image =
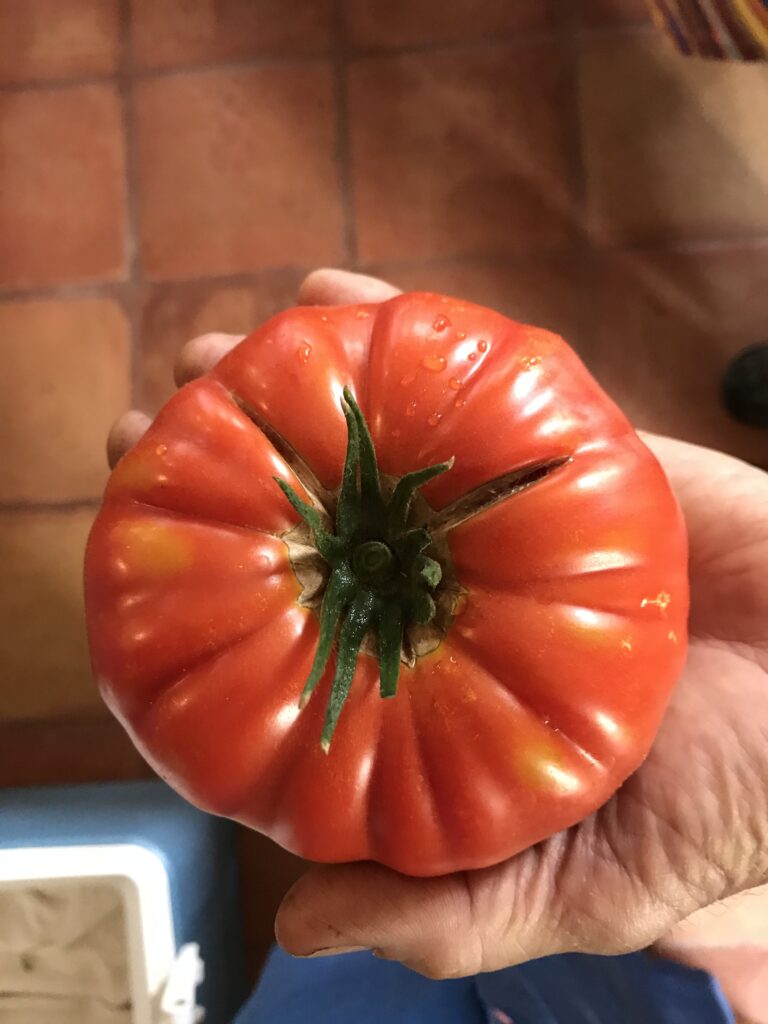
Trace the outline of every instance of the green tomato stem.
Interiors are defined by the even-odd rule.
[[[423,485],[453,467],[453,459],[406,474],[397,483],[388,501],[383,495],[373,439],[352,391],[345,387],[342,402],[348,433],[348,443],[338,500],[334,535],[325,528],[321,515],[281,479],[276,481],[293,507],[310,528],[318,552],[332,567],[320,615],[320,630],[315,657],[299,702],[304,707],[324,674],[336,640],[337,654],[321,742],[322,749],[327,753],[353,680],[361,645],[369,629],[377,632],[381,697],[392,697],[397,693],[404,629],[411,623],[427,623],[434,617],[436,608],[432,593],[442,578],[442,565],[424,553],[433,542],[427,528],[408,528],[408,518],[414,494]]]

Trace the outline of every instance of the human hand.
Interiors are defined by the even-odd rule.
[[[664,466],[684,510],[689,529],[692,597],[689,660],[650,756],[608,803],[585,821],[492,868],[431,879],[412,879],[371,863],[312,867],[286,895],[277,917],[277,939],[290,952],[301,955],[344,948],[372,948],[433,978],[483,972],[556,952],[618,953],[647,946],[696,909],[768,880],[768,476],[729,457],[677,441],[649,436],[645,439]],[[299,292],[300,303],[378,302],[395,294],[394,288],[373,279],[326,271],[309,276]],[[178,384],[206,371],[240,339],[210,334],[187,345],[177,365]],[[145,430],[149,419],[133,412],[118,423],[109,438],[112,462]]]

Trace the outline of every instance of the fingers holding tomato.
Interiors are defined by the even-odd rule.
[[[398,289],[379,279],[360,274],[333,269],[320,269],[309,274],[298,288],[297,300],[300,305],[336,305],[367,302],[372,303],[384,301],[398,294]],[[182,347],[174,365],[174,380],[179,387],[208,372],[242,340],[244,336],[213,332],[195,337]],[[107,447],[108,463],[112,469],[119,460],[142,436],[152,419],[139,410],[132,410],[118,419],[110,432]]]

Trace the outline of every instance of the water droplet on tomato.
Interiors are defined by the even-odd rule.
[[[457,398],[455,402],[454,403],[455,408],[461,408],[465,406],[466,404],[466,400],[462,398]]]
[[[391,431],[391,436],[395,438],[400,437],[401,433],[401,429],[396,428]]]
[[[370,312],[364,310],[360,310],[356,312],[355,317],[358,320],[364,320],[370,318],[371,315]]]
[[[467,334],[463,331],[458,331],[456,336],[459,341],[464,340]]]
[[[457,659],[454,655],[450,655],[449,658],[449,662],[453,665],[459,664]]]
[[[470,352],[467,357],[467,359],[471,362],[472,362],[476,361],[477,357],[477,353],[475,352]]]
[[[437,426],[442,418],[442,414],[435,412],[428,417],[427,422],[430,426],[435,427]]]
[[[486,352],[488,349],[488,343],[486,340],[482,339],[478,341],[477,346],[478,351],[482,352]]]
[[[324,322],[329,322],[329,319],[327,315],[323,314],[322,316],[321,314],[321,321]]]
[[[461,389],[463,385],[463,382],[457,378],[451,378],[449,382],[449,387],[453,390],[457,391]]]
[[[425,355],[422,361],[422,365],[427,369],[434,372],[442,372],[446,367],[446,360],[444,356],[438,353],[431,353],[426,355]]]
[[[400,386],[406,387],[413,383],[415,379],[415,373],[408,373],[403,376],[400,381]]]
[[[433,324],[433,329],[437,332],[441,332],[450,326],[450,320],[446,317],[441,315],[436,318]]]
[[[168,449],[167,444],[159,444],[155,450],[157,455],[160,456],[165,455]]]
[[[312,346],[306,343],[299,347],[297,355],[302,363],[306,364],[308,361],[312,351]]]
[[[406,415],[410,417],[414,417],[417,408],[416,403],[412,401],[408,405],[406,409]]]

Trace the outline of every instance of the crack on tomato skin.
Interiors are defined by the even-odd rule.
[[[434,512],[424,501],[421,515],[415,508],[412,522],[417,525],[425,524],[430,530],[446,533],[491,507],[527,489],[574,460],[572,455],[563,455],[514,469],[479,485],[440,510]],[[324,486],[306,461],[287,439],[237,394],[230,391],[230,397],[243,414],[263,433],[300,482],[315,506],[330,520],[334,519],[338,494]],[[388,478],[382,475],[382,482],[389,491],[397,478]]]
[[[324,487],[310,466],[291,443],[238,395],[230,390],[229,394],[233,402],[240,410],[264,435],[279,455],[297,478],[315,506],[327,517],[331,520],[335,518],[336,496],[334,492]]]
[[[523,492],[551,475],[573,461],[572,454],[539,461],[510,471],[477,486],[442,509],[434,513],[425,525],[432,531],[441,534],[447,533],[461,524],[519,493]]]

